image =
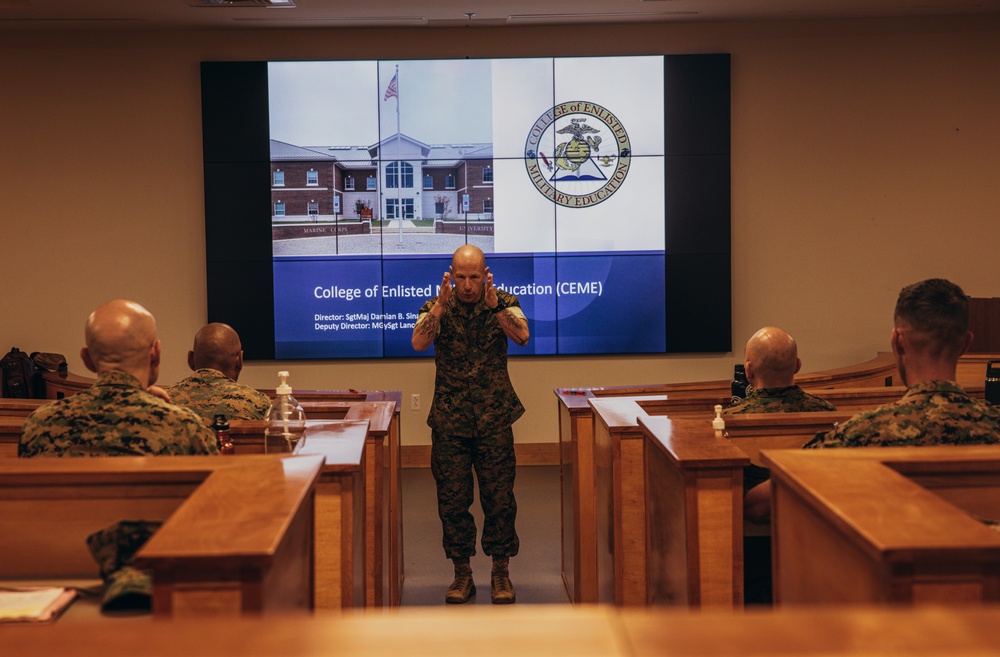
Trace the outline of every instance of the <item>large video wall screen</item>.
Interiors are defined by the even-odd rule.
[[[236,326],[249,359],[403,358],[417,356],[409,342],[420,305],[435,294],[454,250],[467,242],[483,249],[496,286],[517,295],[530,323],[532,338],[526,347],[511,346],[512,355],[713,352],[730,351],[729,55],[628,57],[298,62],[207,62],[202,65],[209,318]]]

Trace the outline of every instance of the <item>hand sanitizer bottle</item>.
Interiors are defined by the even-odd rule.
[[[265,431],[265,453],[290,453],[294,452],[304,433],[306,424],[306,417],[301,406],[292,395],[292,389],[287,380],[290,374],[286,371],[279,371],[279,384],[276,390],[276,395],[268,411],[266,418],[267,425]]]
[[[715,417],[712,422],[713,429],[720,434],[725,430],[725,422],[722,416],[722,405],[716,404],[714,407]]]

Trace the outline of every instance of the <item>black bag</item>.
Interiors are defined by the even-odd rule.
[[[15,347],[0,360],[0,371],[2,371],[2,396],[8,398],[33,398],[35,385],[35,366],[28,354]]]

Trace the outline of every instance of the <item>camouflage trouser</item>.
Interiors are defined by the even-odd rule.
[[[474,518],[470,512],[474,494],[473,468],[477,476],[480,489],[480,501],[484,514],[484,525],[482,539],[483,552],[490,556],[513,556],[518,553],[519,542],[515,529],[516,503],[513,490],[515,474],[515,460],[512,431],[510,427],[497,434],[472,438],[450,436],[436,431],[432,432],[431,470],[437,483],[438,511],[443,525],[443,546],[448,559],[473,556],[476,552],[476,526]]]

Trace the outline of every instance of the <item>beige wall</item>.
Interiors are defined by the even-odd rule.
[[[515,359],[511,375],[528,411],[515,430],[518,442],[554,441],[558,433],[554,387],[728,378],[748,335],[765,323],[781,325],[798,337],[806,371],[862,361],[887,348],[892,304],[901,285],[934,275],[952,278],[974,296],[1000,296],[993,259],[1000,241],[1000,83],[1000,18],[665,25],[520,29],[174,32],[62,34],[40,32],[0,33],[0,216],[4,291],[0,313],[0,348],[66,352],[72,371],[85,372],[78,355],[86,313],[106,299],[121,296],[139,300],[157,315],[164,349],[161,383],[185,376],[185,352],[206,314],[199,78],[201,60],[433,57],[730,52],[732,56],[732,167],[733,355]],[[297,387],[398,389],[423,396],[425,411],[404,411],[403,436],[408,445],[430,441],[424,419],[432,391],[433,363],[425,360],[249,364],[241,380],[254,386],[274,386],[276,370],[287,366]]]

